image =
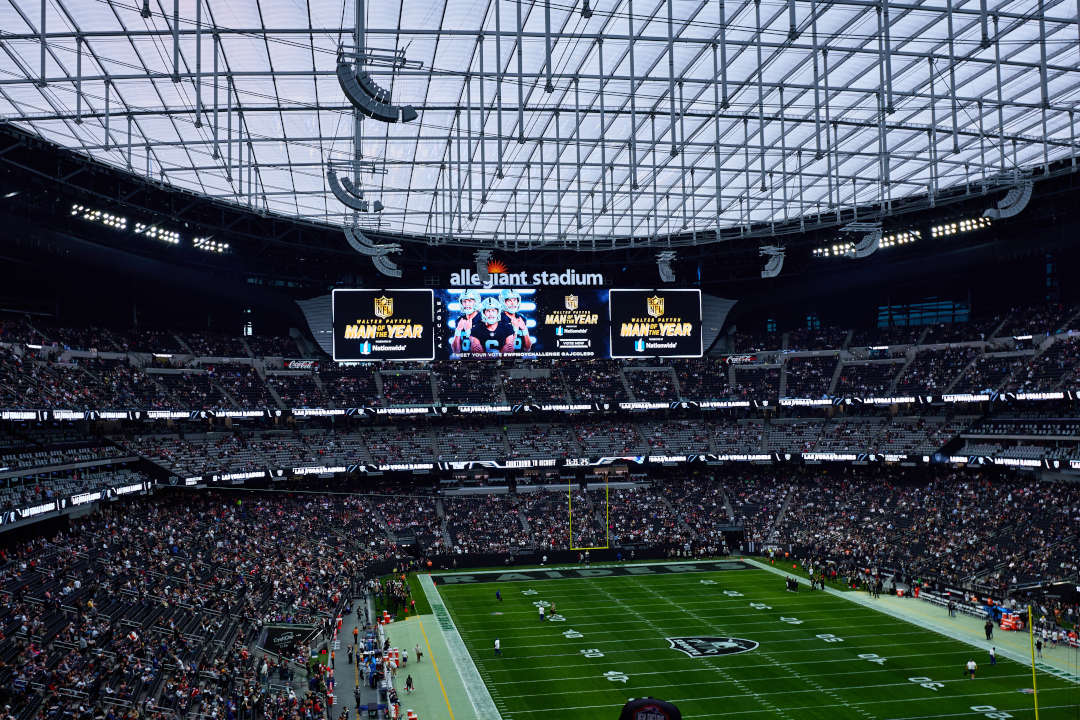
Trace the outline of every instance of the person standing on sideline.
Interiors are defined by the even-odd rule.
[[[973,659],[972,659],[967,662],[966,667],[966,672],[969,676],[969,679],[974,679],[977,665]]]
[[[402,660],[401,662],[402,666],[406,666],[408,662],[408,658],[407,649],[402,649],[401,656]]]
[[[501,591],[497,590],[495,594],[497,602],[502,602]]]
[[[990,662],[991,666],[996,665],[996,648],[992,646],[989,652],[990,658]]]
[[[353,645],[356,646],[358,642],[358,636],[359,632],[358,627],[354,627],[353,632]]]
[[[1036,655],[1040,658],[1042,657],[1043,641],[1040,637],[1035,642]]]
[[[500,639],[496,638],[494,641],[494,651],[496,656],[501,656],[501,646]]]
[[[408,694],[411,694],[414,690],[413,679],[411,674],[406,677],[405,689]]]
[[[415,653],[414,651],[416,662],[419,663],[422,657],[422,655],[419,644],[418,643],[415,647]]]
[[[989,618],[984,625],[985,636],[988,641],[992,639],[993,635],[993,623]]]
[[[543,605],[538,606],[539,619],[542,623],[545,619],[545,609]]]

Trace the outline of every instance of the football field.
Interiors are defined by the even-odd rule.
[[[445,632],[458,632],[502,720],[553,718],[564,720],[613,720],[628,698],[650,696],[676,702],[685,718],[756,718],[811,719],[1034,718],[1031,666],[1002,657],[992,667],[986,651],[825,592],[787,592],[782,576],[735,561],[434,575],[439,602],[432,604]],[[1049,720],[1080,718],[1080,684],[1039,671],[1037,677],[1039,717]],[[963,667],[972,658],[979,664],[974,681],[966,676]],[[544,606],[548,619],[540,621],[538,606]],[[494,653],[495,638],[501,641],[501,656]]]

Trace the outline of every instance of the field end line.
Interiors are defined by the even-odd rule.
[[[466,648],[446,607],[433,583],[430,575],[422,574],[417,576],[421,587],[432,609],[450,653],[451,658],[461,678],[467,696],[478,720],[503,720],[471,656]]]

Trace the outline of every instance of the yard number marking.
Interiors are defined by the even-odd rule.
[[[911,682],[921,684],[921,687],[936,691],[944,687],[944,683],[932,681],[932,678],[919,676],[920,677],[911,677],[907,679]]]

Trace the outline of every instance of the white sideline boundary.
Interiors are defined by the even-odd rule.
[[[431,579],[430,575],[420,573],[418,580],[431,607],[437,623],[449,650],[450,657],[460,677],[468,699],[478,720],[503,720],[501,716],[452,619]]]
[[[988,652],[993,643],[958,637],[948,629],[930,620],[893,608],[877,604],[864,597],[861,593],[851,592],[842,592],[826,586],[824,592],[878,612],[932,631],[948,638]],[[799,584],[809,586],[809,581],[801,576],[780,570],[774,567],[749,558],[739,558],[758,568],[786,578],[795,578]],[[1036,669],[1075,684],[1080,684],[1080,677],[1044,663],[1036,663]],[[1003,647],[994,645],[998,655],[1017,662],[1030,668],[1031,656]]]

